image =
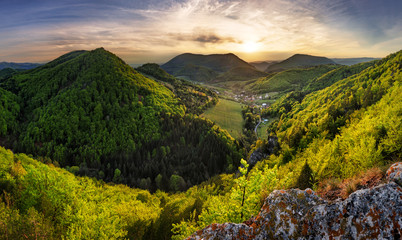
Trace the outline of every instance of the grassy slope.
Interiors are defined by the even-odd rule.
[[[243,123],[243,119],[241,113],[241,104],[236,102],[223,99],[221,99],[216,106],[207,110],[202,116],[209,119],[213,121],[222,128],[226,130],[234,137],[239,137],[242,130]]]

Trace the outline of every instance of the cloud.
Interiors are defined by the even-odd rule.
[[[22,58],[24,49],[28,58],[30,53],[46,52],[40,56],[51,56],[47,61],[67,51],[78,49],[89,49],[102,46],[124,57],[131,62],[138,62],[146,60],[162,61],[169,56],[185,52],[208,53],[241,52],[243,43],[257,42],[261,52],[292,53],[301,52],[320,55],[345,56],[360,54],[368,56],[383,56],[390,48],[394,49],[402,35],[401,18],[402,5],[400,0],[386,0],[382,1],[368,0],[333,0],[329,1],[313,0],[171,0],[130,1],[116,0],[111,1],[101,0],[95,2],[91,0],[76,1],[70,0],[53,1],[47,0],[34,3],[27,1],[16,0],[16,4],[6,4],[6,8],[0,9],[0,32],[8,33],[0,39],[0,60],[17,60]],[[393,47],[385,47],[385,42],[394,44]],[[155,57],[150,60],[145,54]],[[263,55],[253,55],[263,59]],[[162,60],[157,57],[162,56]]]
[[[233,43],[240,43],[242,42],[237,40],[232,37],[224,37],[217,34],[210,30],[198,28],[194,28],[193,33],[188,34],[178,33],[172,33],[168,35],[172,37],[173,40],[182,41],[184,41],[197,42],[201,44],[212,44]]]

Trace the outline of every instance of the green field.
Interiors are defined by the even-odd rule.
[[[237,138],[239,137],[242,130],[243,124],[243,119],[241,113],[242,107],[241,109],[242,104],[232,101],[223,99],[219,99],[218,104],[212,108],[208,109],[202,116],[209,119],[217,124],[217,125],[226,130],[230,133],[232,137]]]

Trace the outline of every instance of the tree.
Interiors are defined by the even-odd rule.
[[[247,178],[248,169],[249,165],[244,159],[241,159],[241,166],[238,168],[240,172],[241,176],[234,181],[236,185],[232,192],[230,196],[231,202],[229,208],[230,210],[229,221],[241,222],[249,218],[256,208],[259,208],[259,193],[261,189],[261,185],[263,181],[263,177],[261,171],[255,169],[248,179]]]
[[[296,187],[302,190],[306,189],[307,188],[312,188],[314,184],[314,178],[312,169],[310,167],[306,161],[299,176],[297,180]]]
[[[113,181],[113,182],[118,183],[120,183],[121,179],[121,172],[117,167],[114,172]]]

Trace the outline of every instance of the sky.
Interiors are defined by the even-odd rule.
[[[19,62],[46,62],[52,60],[65,53],[76,50],[90,50],[102,47],[114,53],[130,64],[137,64],[149,62],[164,63],[176,55],[187,52],[202,54],[225,53],[233,53],[247,61],[272,60],[280,60],[299,53],[330,57],[383,57],[402,49],[402,0],[124,0],[0,0],[0,61]]]

